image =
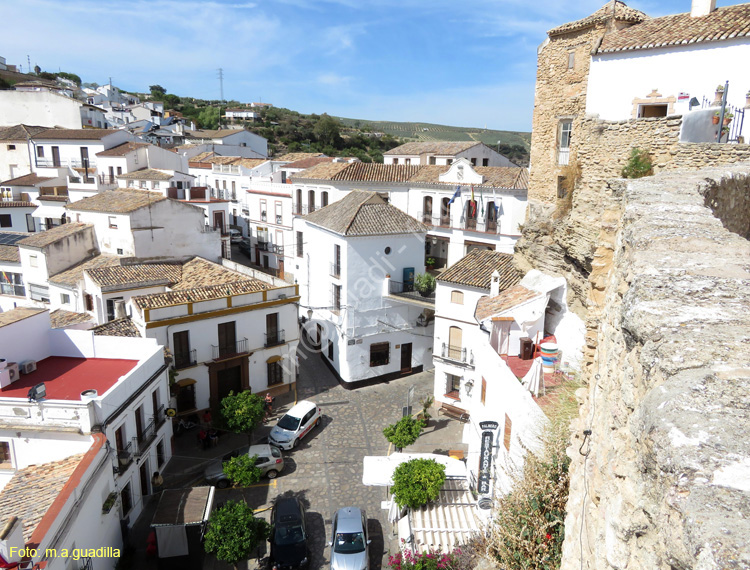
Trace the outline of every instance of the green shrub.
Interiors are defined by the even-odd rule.
[[[262,472],[260,468],[256,467],[257,455],[251,457],[243,453],[244,454],[232,458],[223,465],[223,472],[233,484],[243,487],[249,486],[255,484],[260,480]]]
[[[646,150],[635,147],[631,149],[630,156],[626,164],[621,173],[623,178],[640,178],[653,174],[653,164],[647,150]]]
[[[243,432],[248,433],[253,431],[261,421],[265,412],[265,401],[259,396],[250,392],[249,389],[235,394],[232,392],[227,396],[221,400],[221,412],[222,420],[229,429],[238,432]]]
[[[243,560],[248,560],[259,544],[268,539],[270,532],[270,526],[265,520],[254,517],[254,510],[245,503],[230,500],[223,506],[213,511],[210,516],[204,542],[204,548],[207,553],[214,553],[218,560],[234,565]]]
[[[436,286],[436,282],[435,278],[431,275],[427,273],[420,273],[415,276],[414,284],[417,291],[426,296],[430,294],[435,291]]]
[[[403,448],[413,444],[419,437],[424,426],[424,422],[413,418],[409,416],[405,416],[395,424],[387,426],[382,432],[388,441],[398,448]]]
[[[437,498],[445,480],[445,466],[432,459],[414,459],[398,466],[394,471],[391,490],[398,505],[416,509]]]

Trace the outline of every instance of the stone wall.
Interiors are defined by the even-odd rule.
[[[588,324],[593,348],[589,379],[579,394],[583,402],[580,417],[573,425],[571,479],[562,570],[585,568],[689,570],[750,567],[750,425],[747,421],[750,382],[750,243],[736,232],[746,231],[750,210],[750,164],[694,172],[667,172],[638,180],[603,183],[604,211],[598,215],[602,229],[593,245]]]

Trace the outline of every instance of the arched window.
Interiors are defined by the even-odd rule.
[[[431,225],[432,223],[432,196],[425,196],[423,200],[423,210],[422,219],[423,223]]]
[[[449,339],[447,357],[454,360],[461,360],[462,348],[462,329],[459,327],[451,326],[449,330]]]

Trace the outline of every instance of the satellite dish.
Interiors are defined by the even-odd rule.
[[[29,389],[28,396],[29,401],[40,401],[46,397],[46,388],[44,383],[40,383]]]

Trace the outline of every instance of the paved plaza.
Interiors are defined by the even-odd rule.
[[[326,546],[330,536],[332,515],[343,506],[355,506],[366,509],[371,541],[371,569],[387,568],[388,555],[397,551],[397,541],[393,534],[394,529],[381,505],[387,498],[385,488],[362,485],[363,457],[367,455],[385,455],[393,451],[382,434],[383,428],[401,418],[409,387],[414,386],[414,412],[420,407],[418,402],[433,391],[433,373],[426,372],[375,385],[352,390],[343,389],[318,355],[302,348],[300,352],[300,376],[297,389],[297,400],[309,399],[318,404],[323,411],[323,421],[292,451],[284,451],[285,469],[275,480],[263,479],[259,484],[249,488],[216,490],[216,504],[242,498],[258,512],[258,516],[269,517],[272,502],[279,494],[298,496],[307,508],[307,524],[311,554],[310,568],[323,568],[329,564],[330,549]],[[166,489],[202,484],[201,475],[206,462],[246,443],[248,436],[241,434],[222,435],[218,446],[209,450],[199,449],[195,435],[189,432],[175,438],[175,454],[164,474]],[[439,416],[432,410],[433,418],[416,444],[404,451],[445,453],[452,449],[467,449],[460,441],[464,424]],[[155,567],[154,561],[145,558],[145,539],[155,506],[154,500],[134,529],[132,540],[137,550],[136,565]],[[277,397],[275,419],[294,404],[295,394],[291,392]],[[248,568],[265,568],[267,560],[266,544],[258,555],[247,562]],[[266,442],[270,427],[276,423],[273,419],[253,433],[253,442]],[[231,567],[206,555],[204,569],[227,570]]]

